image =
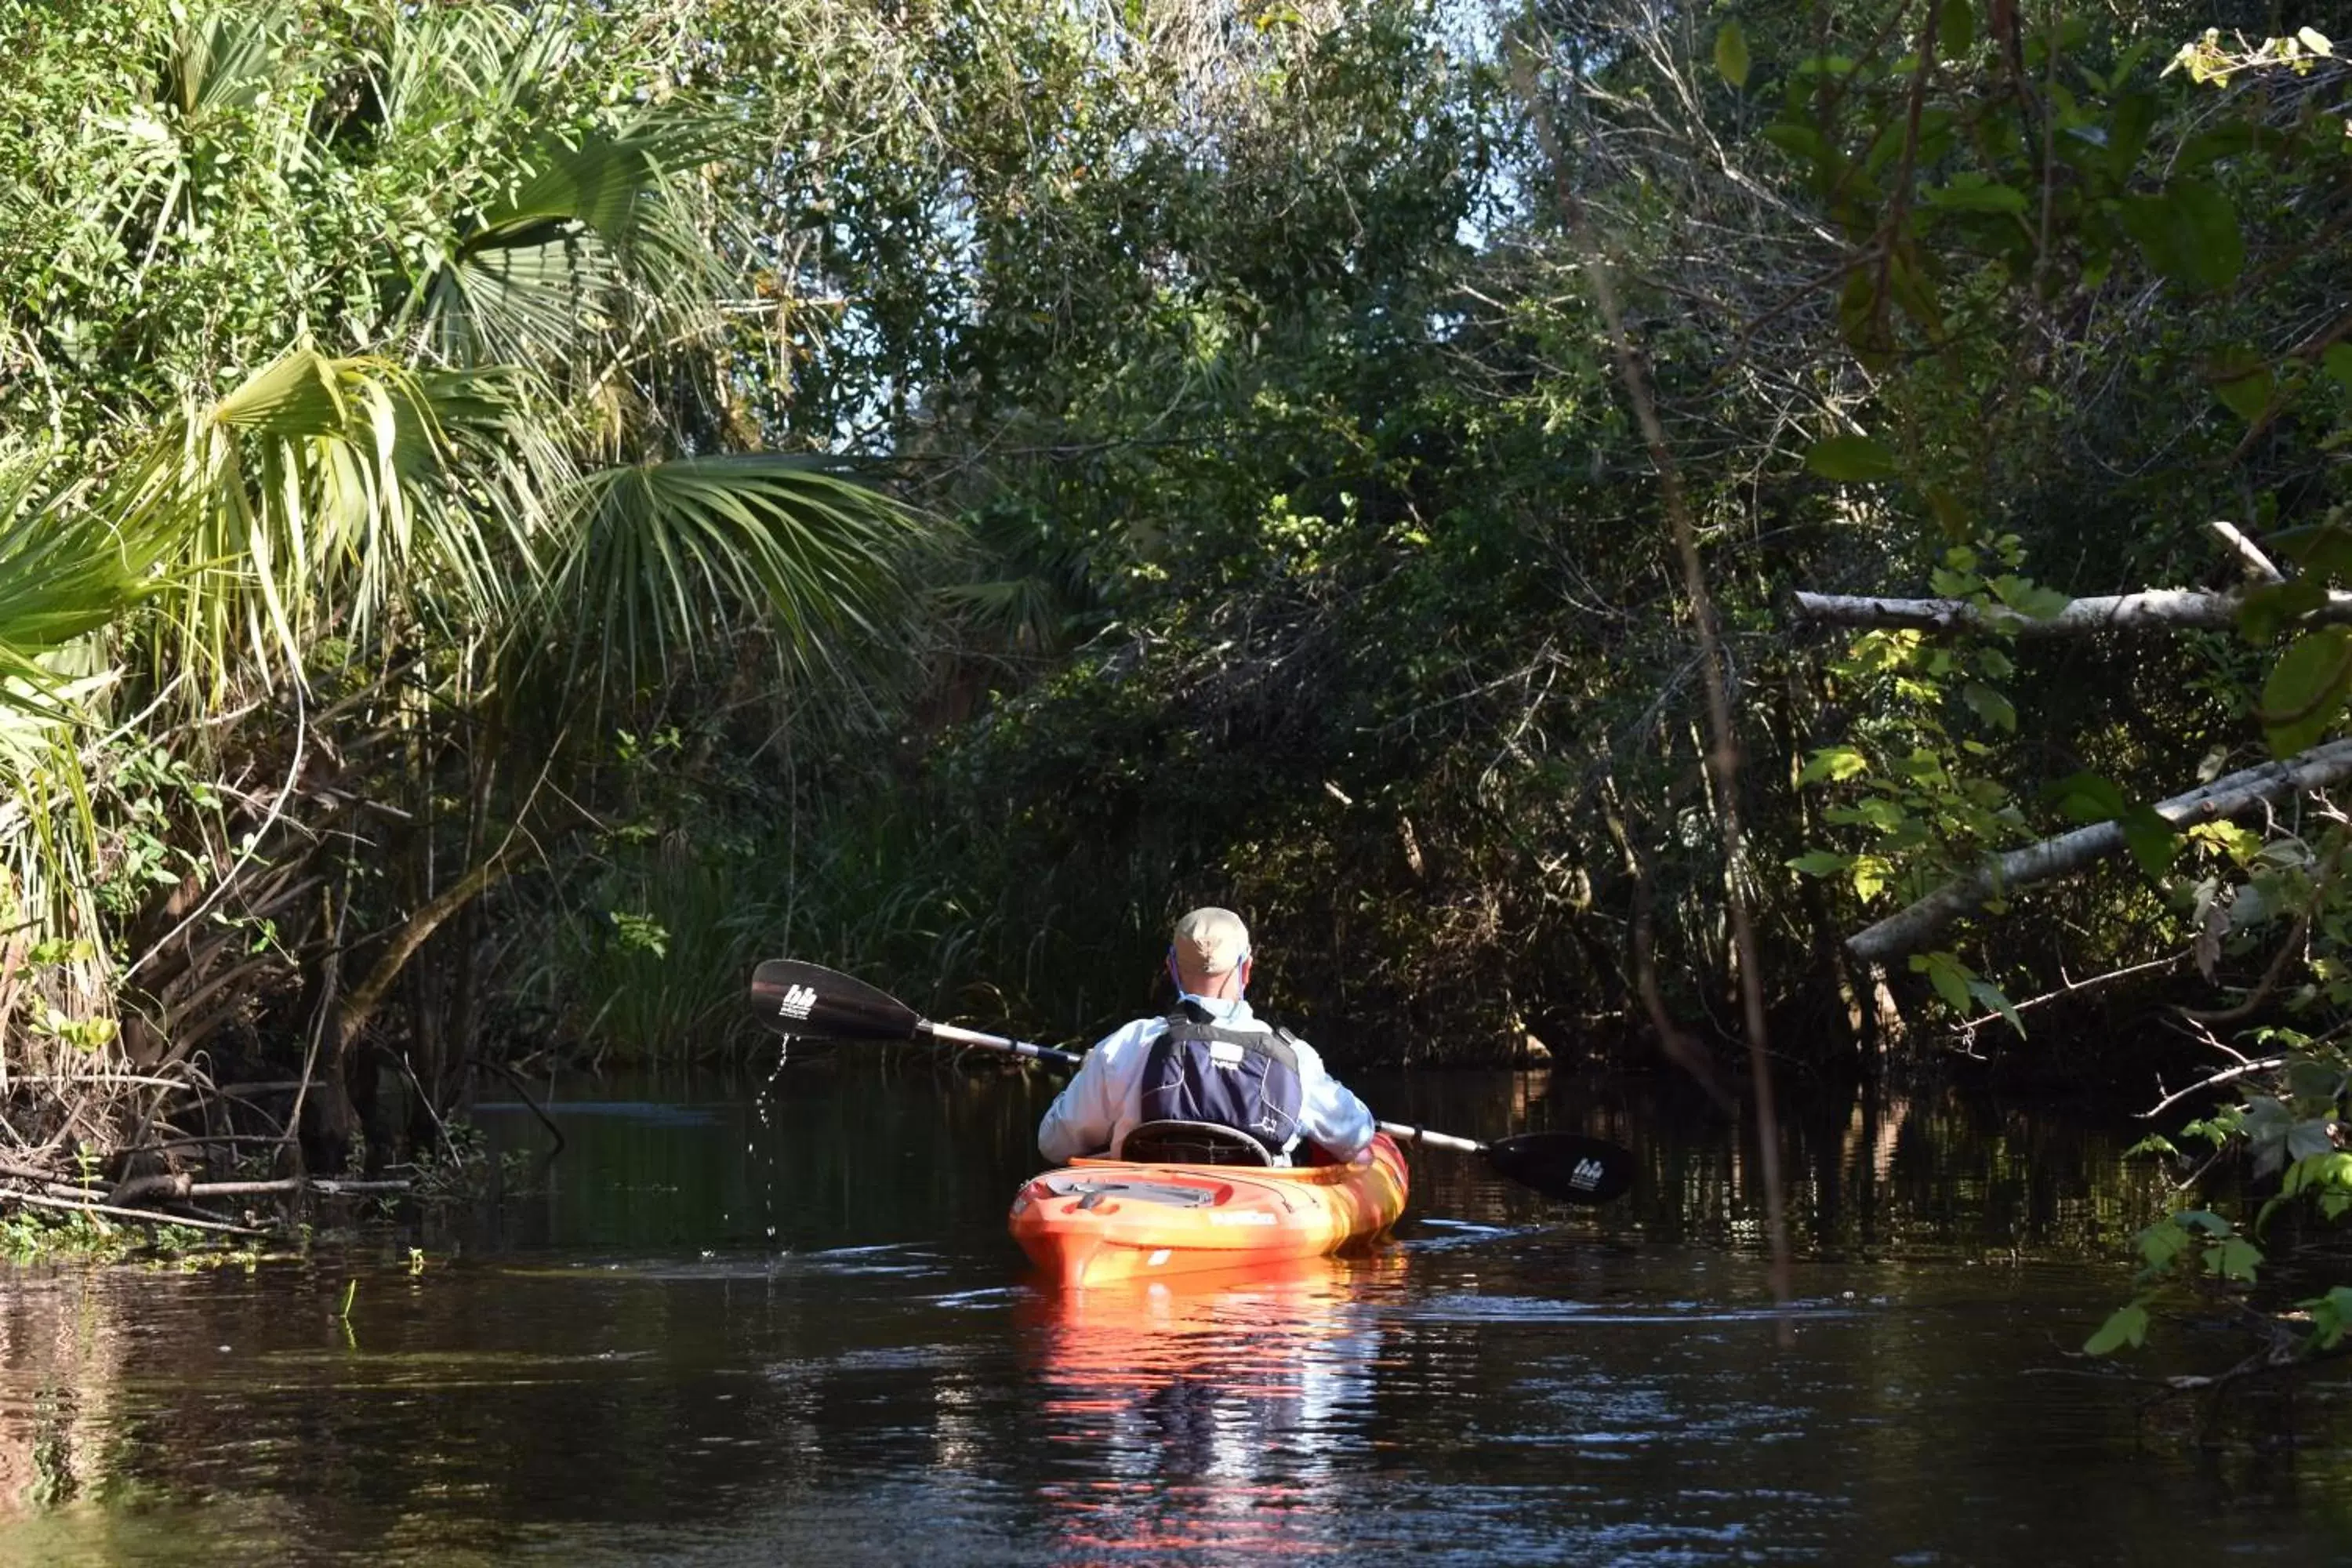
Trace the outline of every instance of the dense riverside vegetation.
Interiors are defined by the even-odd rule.
[[[2335,1137],[2347,1084],[2340,729],[2352,679],[2345,466],[2352,341],[2342,297],[2352,76],[2305,18],[2214,4],[1534,5],[604,4],[0,0],[0,1020],[19,1167],[89,1157],[111,1177],[231,1149],[332,1173],[432,1143],[470,1080],[530,1062],[730,1050],[748,963],[784,950],[866,972],[940,1012],[1082,1034],[1146,995],[1168,913],[1213,898],[1247,911],[1262,935],[1261,992],[1347,1062],[1499,1058],[1526,1039],[1635,1062],[1665,1053],[1729,1101],[1743,965],[1790,1068],[1860,1073],[1961,1045],[2050,1079],[2261,1092],[2206,1126],[2333,1205],[2352,1184]],[[2201,1210],[2151,1239],[2151,1266],[2245,1275],[2255,1243]],[[1711,773],[1706,643],[1717,627],[1738,767]],[[2221,807],[2158,806],[2217,780]]]

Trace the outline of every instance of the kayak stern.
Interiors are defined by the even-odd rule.
[[[1385,1233],[1404,1211],[1409,1184],[1407,1167],[1394,1142],[1384,1134],[1377,1137],[1368,1163],[1274,1168],[1083,1160],[1029,1180],[1016,1194],[1007,1223],[1013,1236],[1040,1269],[1056,1283],[1074,1288],[1328,1255]]]

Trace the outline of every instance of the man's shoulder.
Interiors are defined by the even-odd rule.
[[[1097,1041],[1094,1049],[1097,1051],[1115,1051],[1154,1037],[1166,1028],[1167,1019],[1160,1015],[1133,1019],[1108,1033]]]

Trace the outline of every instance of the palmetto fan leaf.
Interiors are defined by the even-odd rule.
[[[593,133],[572,142],[544,136],[528,153],[533,173],[511,192],[462,223],[455,247],[419,283],[418,300],[438,351],[447,363],[464,364],[496,360],[542,365],[576,354],[583,339],[612,326],[632,278],[647,280],[646,296],[669,305],[690,304],[710,292],[715,261],[685,221],[669,187],[672,172],[706,156],[714,141],[709,124],[684,114],[663,113],[625,132]]]
[[[467,447],[492,447],[506,410],[493,376],[418,375],[383,360],[331,357],[300,348],[265,367],[215,403],[185,411],[131,470],[125,511],[174,521],[192,562],[165,597],[180,633],[180,658],[222,680],[243,650],[261,664],[299,670],[301,647],[328,626],[364,639],[394,607],[420,618],[451,612],[465,622],[494,621],[511,607],[504,579],[530,569],[528,491],[500,484],[495,466],[476,469],[461,491],[450,460]],[[437,595],[455,597],[455,607],[429,604]]]
[[[555,8],[467,5],[398,8],[388,13],[383,44],[373,58],[385,145],[454,158],[458,171],[437,198],[446,229],[404,240],[406,272],[394,309],[394,328],[421,328],[433,353],[446,365],[507,363],[559,376],[580,371],[583,346],[620,321],[631,289],[662,310],[698,305],[714,293],[717,263],[671,196],[672,173],[700,164],[727,139],[723,126],[678,101],[640,108],[593,127],[540,115],[551,87],[578,67],[582,36]],[[502,121],[536,126],[510,154],[481,160],[472,147],[446,140],[451,124]]]
[[[0,452],[0,708],[47,719],[62,716],[62,687],[44,658],[110,623],[153,585],[148,573],[164,543],[151,531],[144,537],[120,529],[79,487],[54,488],[52,459],[41,451]]]
[[[693,659],[706,640],[756,620],[769,629],[788,663],[804,670],[855,650],[902,647],[898,622],[905,607],[900,571],[908,551],[928,534],[917,513],[807,457],[756,454],[695,458],[606,470],[585,478],[579,486],[578,542],[553,588],[549,641],[573,641],[577,654],[635,682],[661,669],[674,655]]]
[[[531,110],[544,98],[548,84],[560,79],[573,35],[552,9],[489,5],[449,5],[421,7],[402,6],[391,13],[389,36],[380,59],[380,90],[388,128],[396,135],[428,132],[479,115]]]
[[[247,108],[289,74],[285,47],[290,26],[284,6],[268,5],[240,8],[222,7],[181,27],[166,59],[163,83],[165,101],[191,122],[207,114]]]

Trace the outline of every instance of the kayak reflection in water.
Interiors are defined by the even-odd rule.
[[[1097,1043],[1039,1126],[1038,1149],[1054,1164],[1105,1151],[1122,1158],[1194,1159],[1183,1139],[1219,1135],[1256,1163],[1283,1166],[1318,1160],[1359,1163],[1368,1159],[1376,1124],[1365,1104],[1326,1072],[1318,1054],[1305,1041],[1256,1017],[1244,997],[1253,963],[1248,930],[1236,913],[1205,907],[1184,915],[1174,926],[1167,964],[1179,995],[1169,1016],[1136,1019]],[[1150,1149],[1128,1143],[1139,1127],[1146,1127]]]
[[[1379,1319],[1366,1293],[1402,1275],[1404,1258],[1393,1252],[1360,1259],[1306,1258],[1235,1273],[1136,1283],[1120,1289],[1038,1293],[1026,1307],[1025,1344],[1036,1354],[1049,1440],[1068,1447],[1068,1464],[1038,1492],[1061,1517],[1059,1546],[1083,1561],[1165,1561],[1201,1552],[1253,1554],[1268,1550],[1333,1551],[1351,1530],[1331,1484],[1334,1460],[1353,1450],[1382,1348]]]

